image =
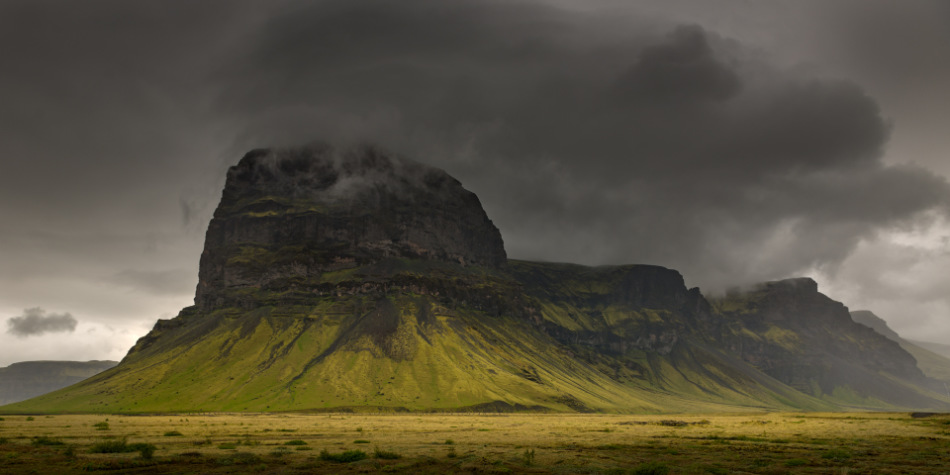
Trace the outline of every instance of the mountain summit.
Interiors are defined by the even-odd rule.
[[[950,409],[942,384],[925,376],[899,345],[851,319],[845,306],[819,293],[816,282],[806,279],[775,282],[708,301],[697,288],[688,289],[678,271],[656,266],[634,265],[596,267],[508,260],[499,234],[473,194],[445,172],[369,147],[338,149],[322,143],[301,148],[251,151],[229,171],[222,198],[207,231],[194,304],[172,320],[161,320],[133,347],[119,365],[72,387],[5,407],[3,411],[134,412],[332,410],[664,412],[764,409],[828,410],[843,409]]]
[[[319,283],[321,274],[355,268],[393,258],[436,260],[471,266],[497,267],[506,264],[506,255],[500,233],[485,214],[477,197],[444,171],[365,146],[340,151],[326,144],[315,144],[301,149],[252,150],[229,170],[223,196],[208,229],[200,264],[196,306],[205,311],[239,300],[242,288],[287,289]]]

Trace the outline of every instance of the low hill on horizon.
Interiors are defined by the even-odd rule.
[[[13,403],[25,400],[57,390],[74,384],[115,366],[119,362],[104,360],[82,361],[28,361],[13,363],[6,367],[0,367],[0,405]]]
[[[229,171],[222,198],[207,231],[194,304],[170,320],[159,320],[117,366],[69,388],[1,408],[0,412],[95,412],[110,413],[213,411],[508,411],[512,410],[641,413],[767,410],[950,410],[941,382],[924,375],[914,358],[898,344],[851,319],[847,307],[821,294],[811,279],[782,280],[709,300],[674,270],[649,265],[589,266],[508,260],[500,234],[472,193],[443,171],[370,147],[338,149],[324,143],[301,148],[251,151]]]

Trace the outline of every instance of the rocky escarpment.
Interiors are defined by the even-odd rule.
[[[766,283],[746,292],[735,291],[712,301],[715,310],[723,317],[708,329],[724,347],[769,375],[805,393],[817,395],[847,392],[899,405],[923,404],[918,394],[882,376],[886,375],[925,387],[934,386],[934,381],[924,376],[913,357],[895,342],[865,326],[855,323],[844,305],[818,292],[817,284],[813,279],[801,278]]]
[[[323,273],[357,268],[386,259],[423,259],[494,268],[506,264],[506,255],[500,233],[484,212],[477,197],[443,171],[366,146],[341,150],[322,143],[295,149],[253,150],[228,172],[224,193],[206,234],[205,247],[201,257],[196,302],[198,308],[209,309],[230,304],[242,288],[274,288],[282,290],[320,285]]]
[[[870,311],[865,310],[851,311],[852,319],[857,323],[868,327],[898,344],[915,358],[917,365],[926,376],[950,385],[950,357],[938,353],[927,347],[928,343],[915,342],[903,338],[888,326],[887,322]],[[947,391],[947,385],[943,389]]]
[[[853,321],[873,329],[878,333],[896,342],[901,343],[903,339],[894,331],[888,326],[887,322],[876,315],[873,312],[865,310],[859,310],[850,312]]]
[[[693,334],[698,329],[696,322],[710,318],[710,307],[697,288],[688,289],[680,272],[658,266],[640,265],[589,267],[567,264],[558,264],[512,261],[508,270],[523,286],[527,301],[534,303],[531,314],[535,324],[563,344],[585,346],[606,354],[622,355],[633,349],[668,355],[685,335]]]

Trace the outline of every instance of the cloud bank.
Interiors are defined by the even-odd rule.
[[[251,143],[296,143],[314,138],[374,140],[446,168],[477,193],[502,231],[510,256],[595,264],[645,262],[675,267],[706,289],[784,277],[818,269],[832,272],[861,242],[884,230],[912,227],[935,210],[945,214],[950,191],[945,179],[921,167],[883,163],[891,126],[876,102],[855,82],[811,76],[775,67],[743,45],[696,25],[642,23],[642,28],[622,29],[596,13],[581,14],[534,3],[464,2],[330,2],[296,3],[272,17],[228,75],[239,79],[223,92],[219,113],[244,119],[244,139]]]

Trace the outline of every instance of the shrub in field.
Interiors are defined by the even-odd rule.
[[[379,459],[398,459],[402,456],[395,452],[391,451],[380,450],[377,446],[374,451],[374,458]]]
[[[637,475],[666,475],[670,473],[670,468],[665,464],[658,462],[647,462],[633,469],[630,473]]]
[[[109,430],[109,426],[108,422],[99,422],[93,425],[96,431],[97,430],[101,430],[99,431],[105,430]]]
[[[358,439],[353,442],[355,444],[367,444],[371,443],[371,441],[363,439]]]
[[[122,439],[123,440],[111,440],[94,443],[89,449],[89,453],[122,453],[134,451],[129,449],[126,440]]]
[[[523,454],[523,458],[525,466],[529,466],[533,464],[535,456],[535,452],[534,449],[526,449]]]
[[[215,462],[220,465],[244,465],[257,464],[261,463],[261,458],[255,454],[244,452],[236,452],[226,457],[218,458]]]
[[[325,449],[320,452],[319,458],[322,460],[343,463],[347,463],[362,460],[367,458],[367,454],[360,450],[351,450],[340,453],[330,453]]]
[[[128,444],[125,439],[119,440],[102,441],[94,444],[89,448],[89,453],[121,453],[140,452],[141,458],[148,460],[152,458],[156,448],[154,445],[146,443],[138,443]]]
[[[308,444],[304,441],[299,439],[296,439],[288,441],[283,445],[300,446],[306,445]]]
[[[163,436],[168,437],[173,437],[182,436],[184,435],[180,432],[176,430],[171,430],[173,431],[168,431],[163,434]]]
[[[821,457],[827,459],[838,462],[843,462],[848,460],[851,458],[851,454],[848,450],[839,448],[835,448],[827,451],[822,454]]]
[[[129,444],[132,448],[140,453],[140,457],[145,460],[151,460],[156,449],[156,446],[146,443],[139,443],[135,444]]]
[[[35,446],[55,446],[64,445],[64,443],[57,439],[50,438],[46,436],[39,436],[32,439],[31,444]]]
[[[218,449],[227,450],[236,449],[237,445],[234,443],[222,443],[218,445]]]

